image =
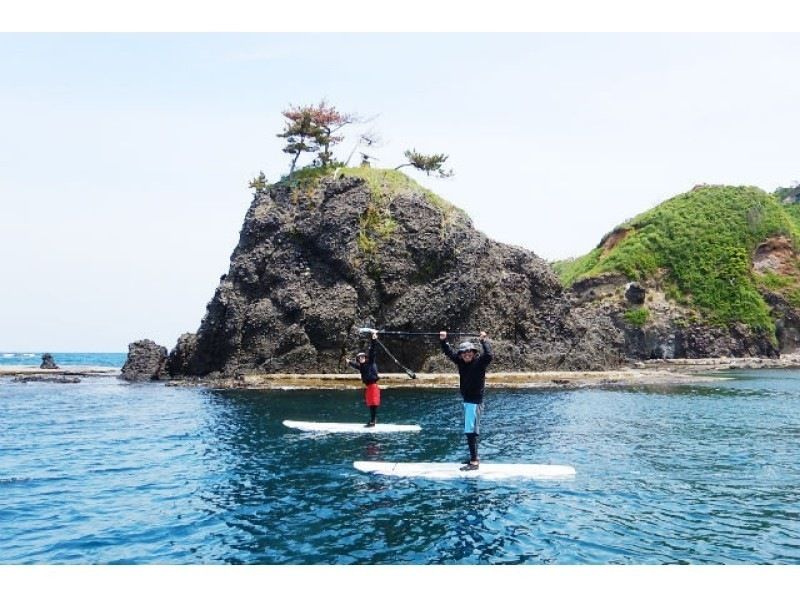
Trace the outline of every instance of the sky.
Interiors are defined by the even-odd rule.
[[[376,166],[396,167],[405,149],[446,153],[456,176],[443,181],[408,171],[421,183],[469,213],[476,227],[498,241],[521,246],[550,261],[585,254],[614,226],[699,183],[755,185],[769,191],[800,179],[800,77],[800,36],[793,34],[72,34],[3,33],[0,44],[0,351],[126,351],[128,342],[147,337],[172,349],[180,333],[196,330],[231,255],[252,196],[246,182],[263,170],[271,182],[288,172],[289,157],[281,151],[282,110],[290,104],[306,104],[325,99],[342,110],[370,118],[383,139]],[[353,145],[346,139],[338,156],[346,157]]]

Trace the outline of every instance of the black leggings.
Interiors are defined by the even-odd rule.
[[[369,407],[370,411],[370,420],[371,424],[376,422],[377,412],[377,406],[371,406]]]
[[[478,439],[479,435],[476,433],[468,433],[466,434],[470,455],[470,461],[478,461]]]

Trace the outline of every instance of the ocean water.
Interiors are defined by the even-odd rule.
[[[421,433],[388,435],[315,435],[287,429],[281,420],[366,421],[367,414],[358,391],[218,392],[96,378],[72,385],[0,381],[0,563],[492,564],[799,563],[800,547],[800,371],[738,372],[734,378],[685,387],[540,391],[488,390],[481,445],[482,461],[570,464],[578,471],[573,480],[547,481],[430,480],[373,476],[353,470],[353,460],[459,461],[467,454],[461,426],[461,403],[456,391],[384,391],[379,421],[422,424]]]
[[[58,366],[79,366],[112,367],[120,368],[124,365],[127,353],[51,353],[55,362]],[[24,352],[0,351],[0,366],[41,366],[43,352]]]

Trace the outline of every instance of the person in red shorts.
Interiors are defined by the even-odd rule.
[[[376,345],[377,333],[373,331],[368,353],[361,352],[357,354],[355,361],[347,361],[348,364],[355,369],[359,370],[362,380],[366,386],[364,394],[366,404],[370,411],[370,419],[365,427],[374,427],[377,422],[377,410],[380,405],[380,389],[378,385],[379,376],[376,364]]]

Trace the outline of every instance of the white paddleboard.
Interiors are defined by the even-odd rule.
[[[418,425],[383,424],[379,423],[372,427],[367,427],[363,424],[353,423],[313,422],[304,421],[284,420],[283,423],[287,427],[309,432],[330,433],[384,433],[407,432],[418,432],[422,428]]]
[[[420,477],[432,479],[447,479],[465,477],[471,478],[476,477],[488,479],[522,478],[537,479],[561,479],[574,477],[576,473],[574,467],[563,465],[487,463],[481,463],[478,470],[464,471],[459,470],[464,464],[456,463],[429,463],[423,462],[413,463],[370,461],[357,461],[352,464],[357,469],[363,472],[406,477]]]

